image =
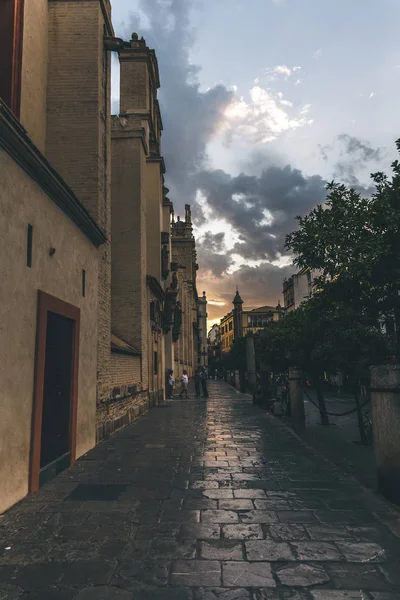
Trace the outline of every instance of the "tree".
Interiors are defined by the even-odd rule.
[[[343,371],[349,375],[356,391],[361,375],[369,365],[386,360],[390,354],[389,340],[380,331],[371,317],[355,309],[353,305],[345,302],[337,298],[337,287],[335,283],[327,283],[324,289],[279,322],[272,324],[268,331],[268,335],[257,340],[256,349],[278,370],[283,371],[292,366],[298,367],[309,375],[317,392],[321,421],[324,426],[329,424],[321,382],[324,371],[334,372]]]
[[[376,320],[381,315],[393,315],[396,323],[397,339],[396,355],[400,358],[400,165],[396,159],[391,165],[393,173],[391,179],[381,172],[371,175],[377,191],[369,198],[364,198],[353,189],[334,182],[327,185],[328,196],[324,206],[319,205],[304,217],[298,217],[299,229],[286,236],[285,248],[294,252],[294,264],[322,272],[317,282],[321,289],[330,281],[335,283],[335,289],[330,292],[352,303],[363,314],[367,314]],[[400,153],[400,139],[395,145]]]

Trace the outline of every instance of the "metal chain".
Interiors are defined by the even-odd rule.
[[[355,408],[350,410],[343,413],[334,413],[326,411],[326,414],[329,416],[339,417],[344,416],[357,412],[357,407]],[[307,390],[303,389],[303,392],[307,397],[312,404],[319,410],[319,405],[315,403],[306,391]],[[366,406],[370,401],[370,398],[366,398],[368,399],[360,406],[360,410]]]

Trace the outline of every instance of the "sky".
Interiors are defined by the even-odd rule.
[[[144,37],[148,46],[155,49],[159,65],[161,86],[159,96],[163,122],[162,151],[166,165],[166,183],[177,214],[184,215],[184,204],[192,204],[199,268],[196,287],[207,292],[209,327],[232,309],[232,300],[238,287],[246,309],[282,302],[282,280],[293,273],[292,258],[284,249],[285,235],[297,228],[296,216],[306,214],[326,197],[325,184],[333,179],[354,187],[364,194],[371,194],[370,173],[381,170],[390,172],[390,164],[396,157],[395,140],[400,137],[400,39],[398,35],[400,4],[397,0],[199,0],[111,0],[115,35],[129,40],[133,31]],[[118,112],[119,76],[117,59],[114,55],[112,85],[112,112]]]

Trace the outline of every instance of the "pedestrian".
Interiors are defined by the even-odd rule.
[[[216,368],[215,370],[215,380],[219,379],[218,378],[218,372]]]
[[[173,399],[173,392],[175,385],[175,380],[173,376],[173,370],[169,370],[168,372],[167,381],[167,399]]]
[[[199,368],[196,368],[194,378],[195,387],[195,391],[196,397],[199,397],[200,395],[200,383],[201,381],[200,372]]]
[[[187,393],[188,387],[188,379],[187,372],[185,369],[181,377],[181,384],[182,386],[180,394],[179,393],[180,398],[182,398],[184,393],[185,393],[185,397],[187,400],[188,396],[188,391]]]
[[[203,367],[200,374],[201,383],[202,387],[203,395],[206,399],[208,397],[207,382],[207,373],[204,367]]]

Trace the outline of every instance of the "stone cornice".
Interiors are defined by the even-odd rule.
[[[30,139],[23,127],[0,99],[0,145],[41,188],[74,223],[97,248],[107,241],[107,237],[62,178],[54,169]]]
[[[99,2],[100,4],[104,19],[107,29],[107,34],[110,36],[114,36],[114,31],[111,19],[111,7],[110,0],[89,0],[94,2]],[[72,0],[49,0],[49,2],[63,2],[70,1]],[[71,1],[78,2],[83,0],[73,0]],[[88,1],[88,0],[84,0],[84,1]]]
[[[129,123],[123,116],[118,116],[112,115],[112,130],[111,135],[112,139],[133,138],[140,139],[145,153],[148,155],[148,146],[146,140],[146,136],[144,128],[138,129],[137,128],[133,129],[125,126]],[[116,124],[117,122],[119,125],[118,130]]]
[[[152,163],[160,163],[161,170],[162,174],[165,174],[166,171],[164,159],[162,156],[151,156],[151,155],[147,157],[146,162]]]
[[[165,299],[165,292],[162,287],[158,281],[155,277],[150,275],[146,275],[146,278],[147,284],[152,291],[158,298],[159,300],[164,301]]]

